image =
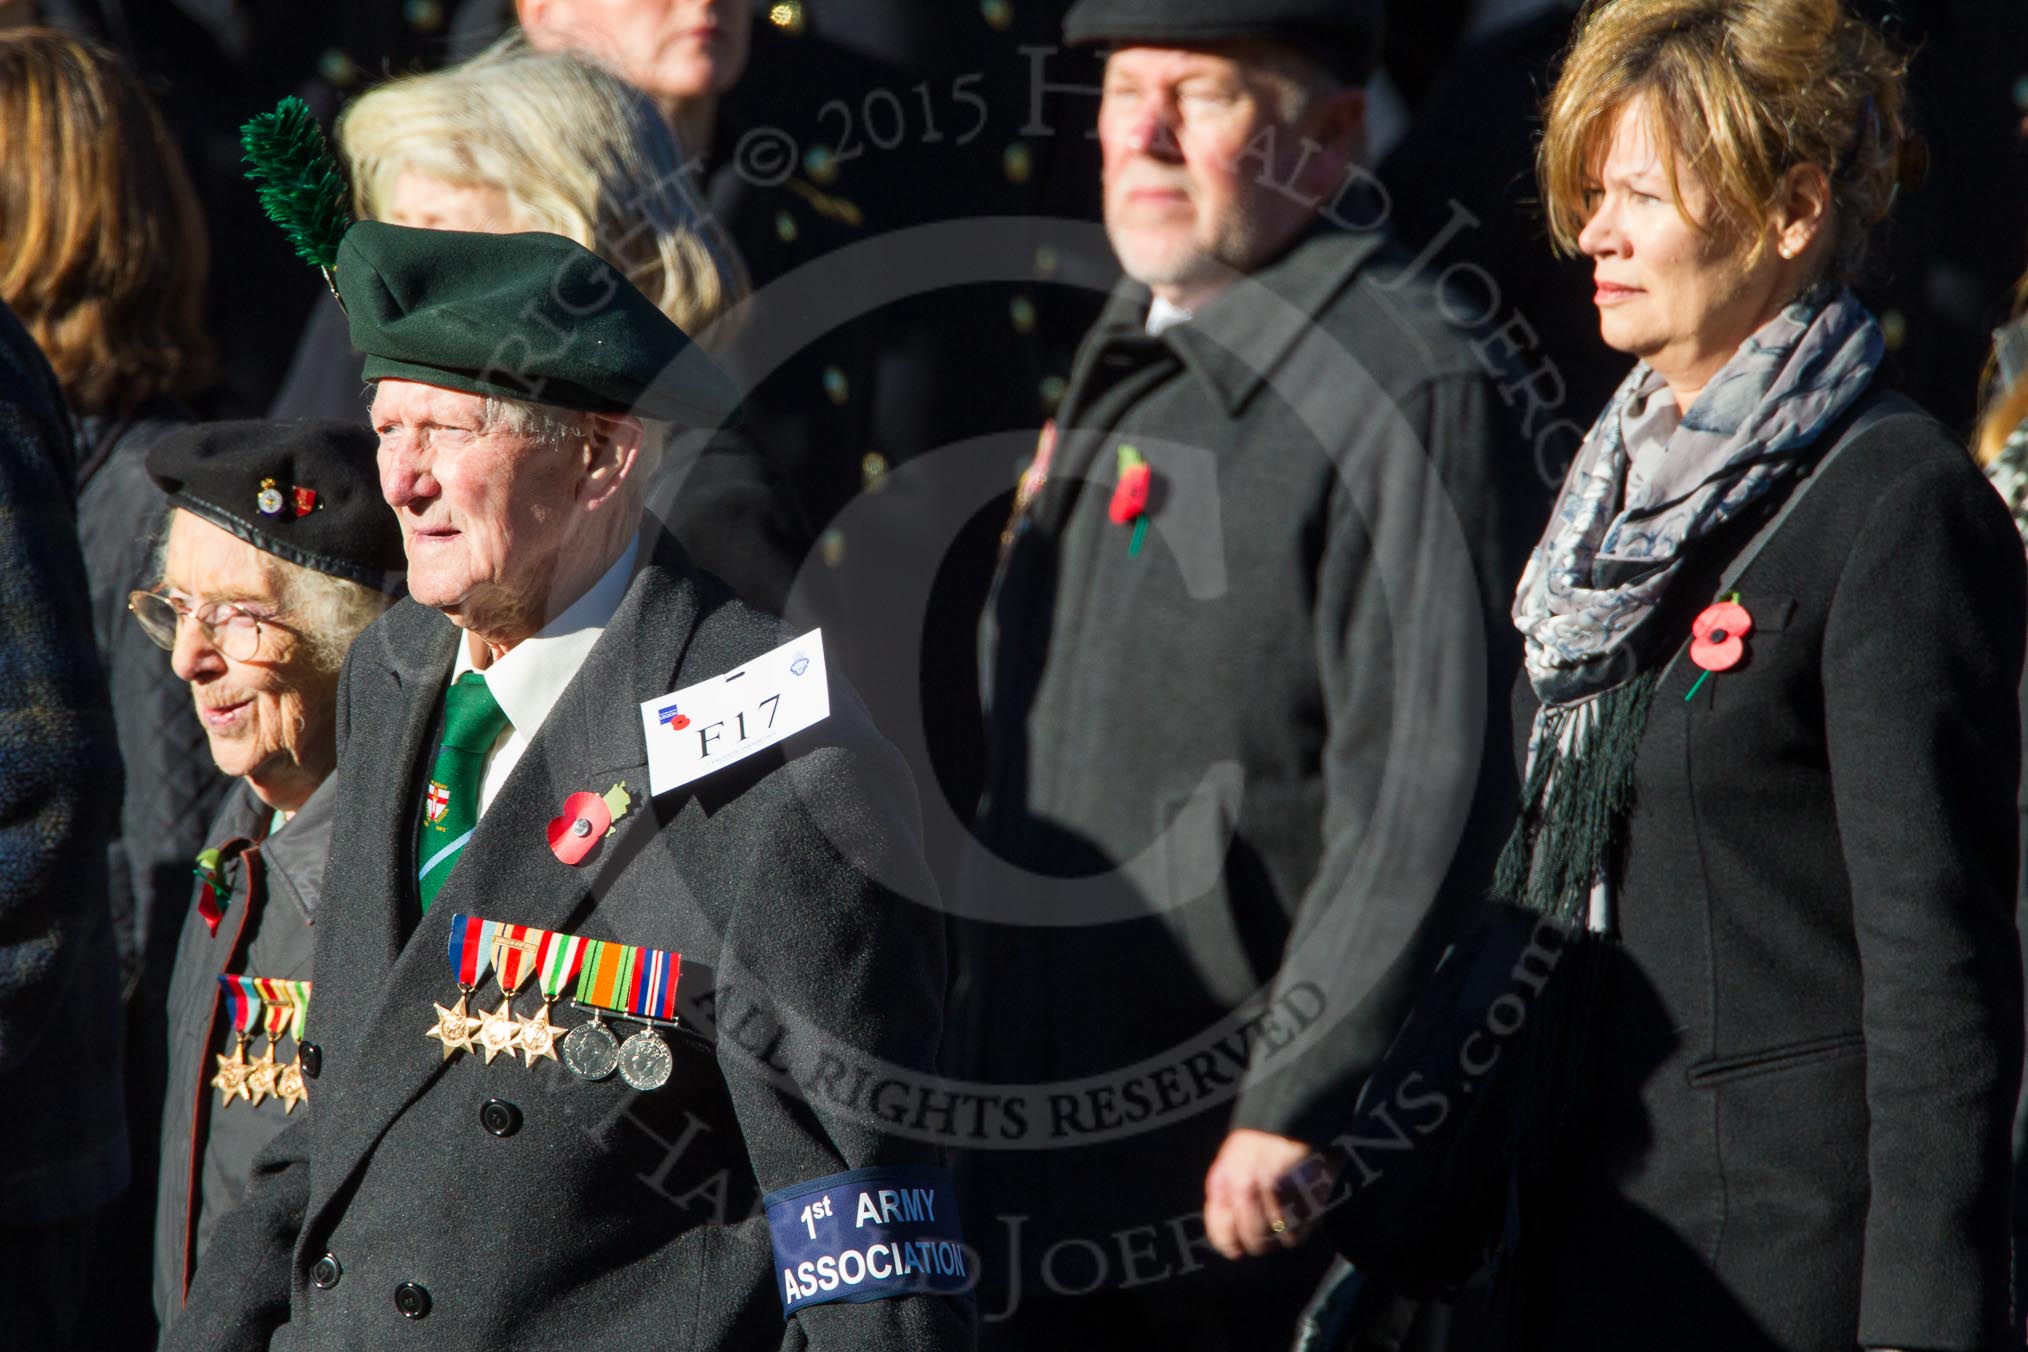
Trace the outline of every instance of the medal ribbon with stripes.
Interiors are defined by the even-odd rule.
[[[623,1012],[625,1005],[625,994],[631,984],[632,969],[638,958],[638,948],[609,941],[589,940],[585,944],[581,971],[574,999],[579,1004],[596,1010]]]
[[[222,973],[218,977],[229,1022],[235,1035],[235,1043],[231,1054],[215,1053],[216,1071],[210,1082],[220,1093],[220,1107],[228,1107],[234,1098],[251,1099],[246,1083],[252,1067],[245,1058],[245,1049],[260,1013],[262,1003],[257,989],[248,978]]]
[[[529,931],[539,937],[535,961],[536,978],[543,1003],[534,1015],[520,1018],[518,1044],[526,1066],[531,1068],[538,1057],[556,1060],[556,1041],[564,1030],[550,1021],[550,1012],[568,984],[576,978],[587,942],[582,937],[547,931]]]
[[[277,1078],[282,1068],[276,1054],[280,1037],[292,1021],[293,1013],[284,983],[276,979],[263,977],[240,978],[250,982],[259,999],[262,1011],[260,1022],[268,1042],[260,1058],[252,1064],[245,1083],[251,1105],[257,1107],[277,1090]]]
[[[443,1059],[447,1060],[457,1052],[475,1050],[475,1037],[483,1021],[469,1012],[469,999],[485,979],[492,961],[493,935],[500,925],[475,916],[456,914],[452,918],[447,946],[449,962],[459,989],[458,1000],[454,1006],[435,1005],[436,1021],[424,1036],[441,1042]]]
[[[681,964],[681,954],[663,950],[641,949],[636,963],[632,987],[627,1005],[627,1012],[643,1019],[672,1024],[676,1021],[676,996]]]
[[[541,932],[524,925],[498,924],[486,935],[503,999],[497,1010],[483,1011],[476,1039],[488,1065],[502,1052],[512,1055],[518,1048],[521,1022],[512,1010],[512,1003],[530,973],[535,970]]]
[[[295,1051],[290,1061],[282,1066],[276,1075],[275,1094],[284,1105],[285,1114],[292,1114],[296,1105],[307,1101],[307,1088],[301,1064],[301,1053],[312,986],[310,980],[285,980],[278,983],[289,1003],[288,1031],[293,1040]]]

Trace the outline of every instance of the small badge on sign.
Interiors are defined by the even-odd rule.
[[[763,750],[825,719],[829,712],[828,681],[820,629],[814,630],[727,673],[642,703],[640,707],[648,758],[651,795],[661,795]]]

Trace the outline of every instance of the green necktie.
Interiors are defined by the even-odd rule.
[[[441,744],[422,806],[422,819],[417,840],[417,874],[421,907],[425,914],[450,874],[456,860],[476,826],[483,768],[486,756],[509,720],[488,689],[483,675],[475,671],[460,676],[447,690]]]

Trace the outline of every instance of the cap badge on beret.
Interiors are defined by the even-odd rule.
[[[299,518],[315,510],[318,504],[316,490],[292,484],[289,496],[285,498],[274,478],[264,478],[256,495],[256,507],[264,516]]]

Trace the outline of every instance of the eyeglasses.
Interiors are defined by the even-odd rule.
[[[263,618],[233,602],[205,602],[195,606],[158,591],[136,590],[130,593],[128,607],[150,639],[166,651],[174,648],[183,617],[195,618],[207,642],[231,661],[250,661],[260,650]]]

